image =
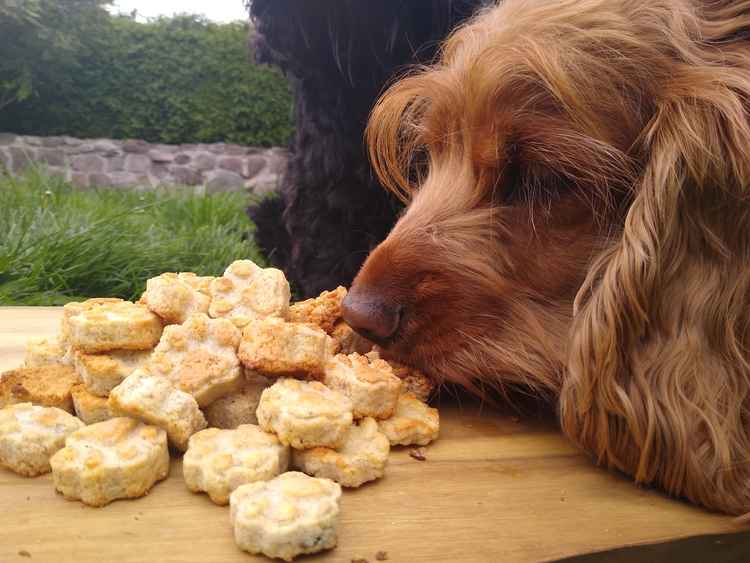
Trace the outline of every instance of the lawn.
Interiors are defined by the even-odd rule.
[[[108,189],[80,191],[59,179],[45,175],[42,170],[32,170],[17,180],[0,174],[0,305],[56,305],[86,297],[107,296],[135,299],[139,297],[148,278],[165,271],[192,271],[202,275],[218,275],[232,260],[246,258],[264,263],[252,240],[253,225],[244,212],[249,198],[241,194],[223,194],[208,196],[146,192]]]

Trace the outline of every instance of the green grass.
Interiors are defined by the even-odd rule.
[[[56,305],[87,297],[111,296],[137,300],[143,290],[146,279],[167,271],[192,271],[202,275],[218,275],[233,260],[246,258],[265,263],[252,241],[253,226],[244,212],[248,199],[243,194],[223,194],[208,196],[115,190],[79,191],[60,179],[45,175],[42,170],[30,170],[21,178],[13,179],[0,173],[0,305]]]

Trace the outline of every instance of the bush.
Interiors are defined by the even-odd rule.
[[[58,57],[54,49],[31,55],[37,58],[31,66],[33,94],[0,110],[0,130],[24,134],[45,135],[65,134],[81,137],[142,138],[152,142],[178,143],[219,141],[266,146],[286,144],[291,131],[291,95],[286,80],[276,69],[250,63],[247,44],[250,25],[243,23],[216,24],[194,16],[181,16],[140,23],[124,16],[78,18],[76,26],[85,25],[73,49]],[[13,42],[12,35],[0,39],[0,53],[5,49],[4,42]]]
[[[232,260],[247,258],[265,264],[252,240],[252,224],[245,215],[246,196],[239,194],[223,194],[200,196],[117,190],[79,191],[59,179],[46,176],[41,170],[29,170],[22,179],[0,178],[0,305],[58,305],[68,301],[97,296],[111,296],[137,300],[144,288],[145,280],[166,271],[192,271],[202,275],[220,275]]]

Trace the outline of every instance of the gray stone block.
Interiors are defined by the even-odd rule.
[[[105,159],[95,154],[85,154],[74,157],[71,161],[71,167],[74,171],[90,173],[102,173],[105,169],[106,163]]]
[[[33,146],[41,146],[41,142],[42,142],[41,138],[33,136],[24,136],[23,138],[23,142],[28,145]]]
[[[125,169],[127,172],[143,174],[149,171],[151,164],[151,159],[145,154],[129,154],[125,160]]]
[[[191,159],[190,155],[183,153],[181,153],[176,155],[174,159],[174,163],[177,164],[183,165],[189,163]]]
[[[65,154],[62,149],[48,148],[43,148],[39,150],[38,157],[40,161],[53,166],[65,166],[66,162]]]
[[[124,151],[128,153],[143,154],[147,153],[150,148],[150,146],[146,141],[133,139],[128,139],[123,143],[122,148]]]
[[[89,180],[89,176],[84,173],[77,173],[73,172],[71,176],[71,181],[74,186],[80,188],[88,188],[90,185]]]
[[[153,162],[158,163],[166,163],[174,161],[174,155],[171,153],[164,150],[149,150],[148,155]]]
[[[242,159],[237,157],[221,157],[218,162],[218,166],[220,169],[227,170],[239,175],[243,175],[245,166]]]
[[[106,162],[106,170],[109,172],[123,171],[125,164],[125,156],[113,156],[115,157],[108,158]]]
[[[206,179],[206,193],[209,194],[227,192],[238,192],[244,190],[244,181],[241,175],[225,170],[216,170],[207,174]]]
[[[190,168],[180,166],[176,166],[171,168],[172,175],[176,184],[192,186],[197,185],[202,183],[202,175],[198,172]]]
[[[41,139],[41,146],[46,147],[57,147],[61,146],[65,144],[65,139],[61,137],[46,137]]]
[[[192,159],[192,167],[198,170],[203,171],[210,170],[214,168],[216,164],[216,158],[214,155],[207,153],[197,153]]]
[[[111,187],[112,181],[109,175],[104,173],[93,173],[88,176],[89,184],[92,187]]]
[[[36,151],[29,147],[24,147],[10,146],[8,151],[12,159],[11,169],[15,174],[33,165],[33,164],[36,159]]]
[[[266,167],[267,163],[266,159],[260,154],[254,154],[256,155],[251,155],[246,158],[245,178],[252,178],[259,174],[262,170]]]

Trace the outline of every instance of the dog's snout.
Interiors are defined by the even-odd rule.
[[[342,312],[344,320],[356,331],[365,337],[377,342],[382,342],[391,338],[396,332],[400,324],[402,307],[375,291],[364,290],[356,287],[349,291],[342,304]]]

